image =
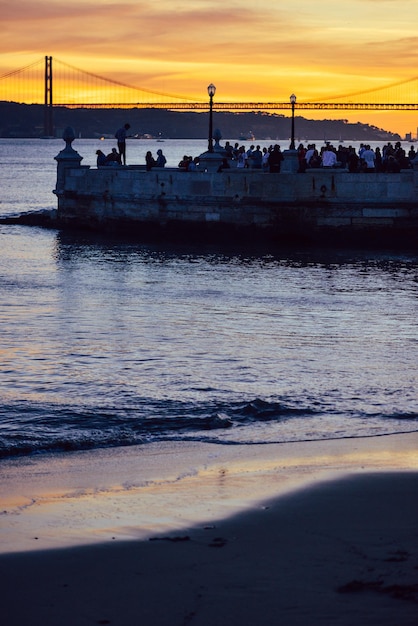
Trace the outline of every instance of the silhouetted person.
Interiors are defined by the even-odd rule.
[[[222,163],[219,166],[217,170],[217,172],[221,172],[225,169],[229,169],[230,167],[229,163],[227,158],[226,157],[222,159]]]
[[[351,149],[348,156],[347,163],[348,169],[350,173],[355,173],[359,171],[359,166],[360,160],[354,149]]]
[[[371,149],[370,145],[366,145],[362,156],[364,163],[365,166],[364,171],[368,173],[376,172],[375,171],[375,152]]]
[[[112,152],[107,155],[106,158],[107,164],[112,165],[121,165],[121,157],[116,148],[112,148]]]
[[[259,145],[257,145],[255,150],[252,152],[251,159],[251,167],[255,169],[261,169],[262,167],[262,163],[263,155]]]
[[[192,157],[187,155],[184,155],[178,165],[179,168],[187,170],[190,162],[192,161]]]
[[[145,159],[146,163],[146,170],[149,171],[156,165],[156,162],[152,155],[151,151],[147,151]]]
[[[165,156],[164,155],[162,150],[158,148],[157,153],[156,166],[159,167],[164,167],[167,161]]]
[[[127,132],[130,128],[130,124],[126,123],[125,125],[117,130],[115,134],[115,138],[117,139],[117,143],[121,161],[126,166],[126,142]]]
[[[281,168],[281,164],[284,159],[283,155],[278,144],[276,144],[273,149],[270,153],[268,160],[270,173],[280,173]]]
[[[196,171],[199,164],[199,156],[195,157],[194,158],[188,165],[188,171]]]
[[[101,150],[97,150],[96,152],[97,158],[97,167],[99,167],[107,165],[107,160],[106,156]]]
[[[331,168],[336,166],[337,160],[336,154],[332,147],[328,144],[322,152],[322,166],[325,168]]]
[[[379,147],[376,147],[375,152],[375,162],[376,172],[382,172],[383,170],[383,163],[381,151]]]

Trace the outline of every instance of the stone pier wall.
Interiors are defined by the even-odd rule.
[[[351,174],[344,170],[332,169],[309,170],[303,174],[284,173],[271,174],[260,171],[231,169],[221,173],[200,171],[188,172],[167,168],[146,171],[141,166],[92,168],[80,166],[66,167],[55,192],[58,199],[58,218],[62,224],[104,229],[121,227],[167,229],[190,227],[214,231],[229,229],[275,236],[300,235],[346,235],[363,231],[368,234],[385,233],[389,236],[414,236],[418,231],[418,171],[412,169],[390,174]]]

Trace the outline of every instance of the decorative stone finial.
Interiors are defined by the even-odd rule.
[[[66,148],[64,149],[71,149],[72,147],[71,145],[75,138],[75,132],[73,127],[69,126],[63,131],[62,139],[66,142]]]
[[[59,153],[58,157],[67,159],[71,159],[78,158],[81,162],[82,158],[78,154],[72,147],[71,145],[75,138],[75,131],[73,127],[69,126],[63,131],[62,137],[66,144],[65,148]]]

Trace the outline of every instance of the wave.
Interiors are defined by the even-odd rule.
[[[275,443],[287,441],[302,441],[400,432],[400,424],[410,422],[410,430],[418,428],[418,413],[368,414],[342,414],[334,407],[299,403],[289,399],[271,400],[256,399],[241,401],[204,403],[142,399],[136,401],[134,405],[93,407],[67,406],[48,404],[38,404],[21,402],[0,407],[0,458],[41,453],[77,451],[98,448],[128,446],[168,440],[192,440],[230,444]]]

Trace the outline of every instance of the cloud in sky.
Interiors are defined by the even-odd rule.
[[[278,99],[294,91],[303,99],[318,99],[327,95],[348,93],[415,76],[418,56],[416,29],[418,14],[418,0],[319,0],[286,0],[261,4],[248,0],[161,0],[157,3],[146,0],[75,0],[69,5],[57,0],[15,0],[13,3],[0,1],[2,36],[0,47],[0,75],[29,63],[45,55],[51,55],[75,66],[145,88],[199,97],[209,82],[215,82],[224,99]]]

